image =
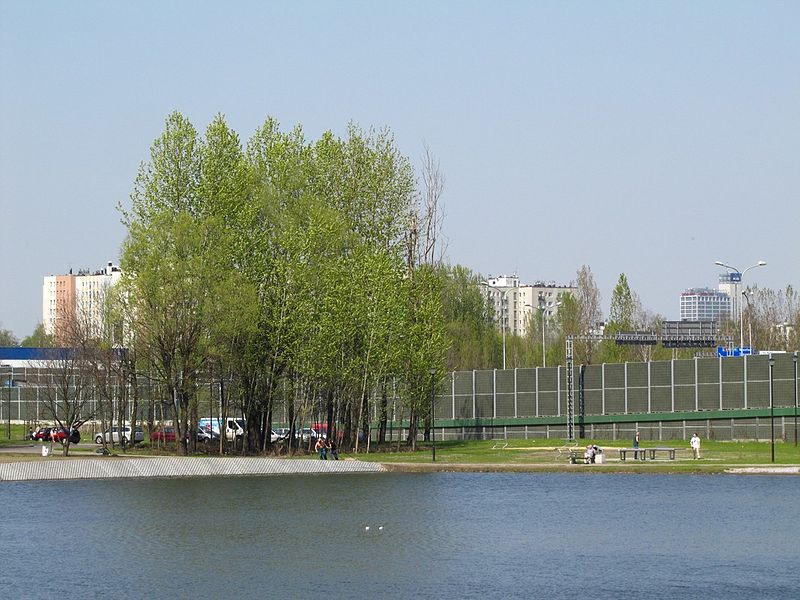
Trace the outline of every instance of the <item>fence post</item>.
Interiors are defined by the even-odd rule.
[[[452,411],[452,419],[456,419],[455,412],[455,370],[451,374],[451,389]]]
[[[476,419],[476,372],[473,368],[472,375],[472,419]]]

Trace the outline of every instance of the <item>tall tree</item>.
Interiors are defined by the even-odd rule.
[[[559,311],[562,330],[565,335],[580,336],[591,335],[595,330],[602,317],[601,306],[601,296],[590,267],[583,264],[577,271],[575,301],[574,307],[571,303],[563,303]],[[576,340],[573,345],[574,361],[579,364],[592,364],[598,343],[590,340]]]

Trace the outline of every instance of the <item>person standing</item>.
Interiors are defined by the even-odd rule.
[[[638,459],[638,453],[640,438],[640,434],[638,430],[635,433],[633,445],[634,451],[634,459]]]
[[[337,445],[334,439],[331,439],[329,445],[328,449],[329,453],[334,460],[339,460],[338,449]]]
[[[319,437],[315,445],[315,450],[318,451],[320,460],[327,460],[327,450],[325,442],[323,438]]]
[[[690,440],[690,446],[692,450],[694,459],[700,459],[700,439],[696,431]]]

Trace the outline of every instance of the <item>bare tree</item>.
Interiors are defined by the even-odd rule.
[[[441,236],[444,218],[444,212],[440,204],[445,182],[445,177],[441,171],[439,162],[431,152],[429,146],[425,143],[421,169],[424,188],[422,212],[419,218],[422,230],[419,236],[420,249],[418,255],[420,262],[429,265],[434,265],[441,261],[444,251]]]
[[[580,329],[580,334],[588,334],[592,332],[602,318],[601,305],[601,295],[592,273],[591,268],[587,265],[582,265],[577,272],[576,290],[577,310],[577,322]],[[576,362],[586,364],[592,364],[595,347],[595,343],[591,341],[580,341],[575,344],[574,351]]]
[[[63,444],[63,455],[67,456],[75,433],[83,422],[91,417],[88,411],[94,398],[93,378],[91,369],[93,354],[91,350],[91,324],[89,315],[78,308],[74,316],[64,320],[61,332],[68,347],[49,349],[46,358],[37,364],[38,369],[46,371],[51,385],[42,388],[45,410],[56,424],[58,429],[51,436],[61,435],[62,439],[55,438]]]

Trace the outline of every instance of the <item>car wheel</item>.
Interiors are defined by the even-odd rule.
[[[95,443],[98,444],[102,444],[102,437],[98,435],[95,439]]]

